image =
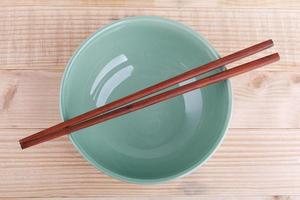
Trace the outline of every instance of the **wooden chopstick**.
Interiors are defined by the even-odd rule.
[[[114,101],[103,106],[80,115],[66,121],[58,124],[34,134],[22,139],[19,141],[22,148],[27,148],[24,145],[26,142],[32,140],[37,137],[41,137],[50,133],[53,133],[58,131],[69,126],[72,126],[78,123],[82,122],[119,107],[154,93],[162,90],[171,86],[199,75],[233,62],[248,56],[252,55],[261,51],[265,49],[273,46],[273,40],[268,40],[236,52],[227,56],[223,57],[211,62],[193,69],[177,76],[139,91],[115,101]]]
[[[56,132],[50,132],[46,135],[44,134],[40,135],[36,134],[34,138],[27,139],[27,138],[20,140],[20,144],[23,149],[58,137],[69,134],[72,132],[94,125],[108,120],[146,107],[174,97],[196,89],[227,79],[252,70],[274,62],[279,60],[280,58],[278,53],[275,53],[268,56],[243,64],[239,66],[216,74],[208,77],[185,85],[162,93],[156,95],[134,103],[127,105],[104,114],[90,119],[73,125],[60,130]]]

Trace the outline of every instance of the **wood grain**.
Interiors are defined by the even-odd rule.
[[[0,8],[0,24],[1,28],[0,57],[0,69],[64,69],[65,66],[72,53],[84,40],[88,36],[96,30],[113,21],[127,16],[146,15],[155,15],[177,20],[189,26],[195,30],[202,33],[222,55],[225,55],[259,42],[270,38],[274,39],[275,47],[272,51],[278,51],[281,55],[281,60],[280,65],[274,65],[261,70],[282,71],[299,71],[300,62],[297,58],[300,52],[300,44],[299,40],[300,36],[300,15],[299,10],[269,9],[238,9],[192,8],[184,8],[180,9],[170,8],[141,8],[137,9],[129,8],[107,7],[100,8],[92,7],[12,7]],[[269,49],[264,55],[271,52]]]
[[[300,196],[284,195],[264,196],[254,196],[256,195],[248,196],[225,196],[219,195],[221,196],[213,195],[202,195],[195,197],[191,196],[177,197],[164,197],[160,196],[150,197],[97,197],[73,198],[75,197],[69,198],[59,198],[55,197],[45,198],[34,198],[34,200],[153,200],[157,199],[162,200],[200,200],[198,199],[205,200],[299,200]],[[0,198],[0,200],[30,200],[33,198]]]
[[[65,197],[67,198],[62,197],[36,198],[33,199],[36,200],[152,200],[156,199],[163,200],[200,200],[198,199],[205,200],[299,200],[300,196],[283,195],[267,196],[223,196],[203,195],[199,195],[201,196],[193,197],[188,196],[182,197],[164,197],[160,196],[152,197],[94,197],[76,198],[72,197],[72,198]],[[9,198],[5,197],[7,198],[0,198],[0,200],[32,200],[32,198]]]
[[[299,1],[295,0],[288,0],[284,1],[280,0],[255,0],[251,1],[235,0],[212,0],[208,1],[202,0],[149,0],[145,1],[135,0],[82,0],[66,0],[62,1],[58,0],[13,0],[15,1],[7,0],[2,0],[0,3],[1,6],[111,6],[134,7],[170,7],[174,8],[191,7],[203,7],[234,8],[236,7],[241,8],[262,8],[291,8],[300,7]]]
[[[230,128],[300,128],[300,73],[278,72],[266,72],[255,71],[232,79],[232,83],[234,98],[233,114]],[[59,89],[62,72],[58,71],[16,70],[3,70],[0,74],[0,109],[0,128],[45,128],[60,121],[59,110]]]
[[[223,195],[227,196],[240,194],[247,195],[278,195],[282,194],[291,195],[298,194],[300,186],[300,139],[300,133],[299,129],[282,130],[278,129],[231,129],[224,142],[212,158],[203,166],[187,177],[164,184],[149,186],[140,186],[121,182],[108,177],[89,165],[76,151],[66,137],[60,138],[48,143],[23,151],[19,147],[16,141],[24,134],[37,131],[37,129],[0,129],[0,172],[1,176],[0,183],[0,193],[2,197],[91,197],[100,196],[104,197],[115,196],[153,196],[157,195],[166,196],[188,196],[195,197],[203,195]]]

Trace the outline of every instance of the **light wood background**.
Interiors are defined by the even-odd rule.
[[[141,199],[145,200],[164,199],[172,200],[195,199],[213,200],[230,199],[288,200],[300,199],[300,143],[300,0],[258,0],[252,1],[218,0],[207,1],[185,0],[136,1],[122,0],[111,1],[81,0],[14,0],[1,0],[0,6],[0,198],[5,199],[62,199],[69,200],[77,198],[83,200],[108,199]],[[156,15],[177,20],[186,24],[204,35],[222,55],[270,38],[274,40],[276,46],[272,51],[279,50],[282,60],[277,63],[234,79],[232,83],[234,98],[233,115],[229,132],[224,142],[211,159],[202,167],[187,177],[164,184],[151,186],[141,186],[120,182],[100,173],[85,161],[73,147],[66,137],[23,151],[19,147],[17,142],[20,138],[54,124],[60,121],[58,98],[60,80],[67,61],[72,53],[85,38],[104,25],[121,18],[136,15]]]

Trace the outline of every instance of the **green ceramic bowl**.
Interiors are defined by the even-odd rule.
[[[113,177],[133,183],[156,183],[173,179],[186,174],[202,164],[210,157],[220,143],[226,131],[231,111],[231,93],[229,80],[205,88],[196,90],[175,98],[91,127],[81,130],[70,135],[70,139],[74,145],[83,156],[98,169]],[[66,120],[80,114],[144,88],[216,59],[219,55],[203,37],[180,23],[156,17],[134,17],[121,20],[102,28],[86,40],[75,53],[69,62],[62,81],[60,101],[62,118]],[[179,85],[196,80],[192,79]]]

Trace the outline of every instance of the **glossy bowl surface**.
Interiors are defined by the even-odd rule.
[[[173,179],[186,174],[202,164],[215,150],[226,132],[231,111],[231,93],[229,81],[222,82],[190,92],[172,99],[100,124],[81,130],[70,135],[70,139],[81,154],[96,167],[110,176],[133,183],[156,183]],[[218,58],[218,54],[204,38],[192,30],[177,22],[156,17],[134,17],[121,20],[104,27],[95,33],[84,42],[69,61],[62,80],[60,101],[62,118],[65,120],[152,85]],[[182,85],[197,79],[192,79],[178,85]],[[216,70],[208,74],[218,72]]]

